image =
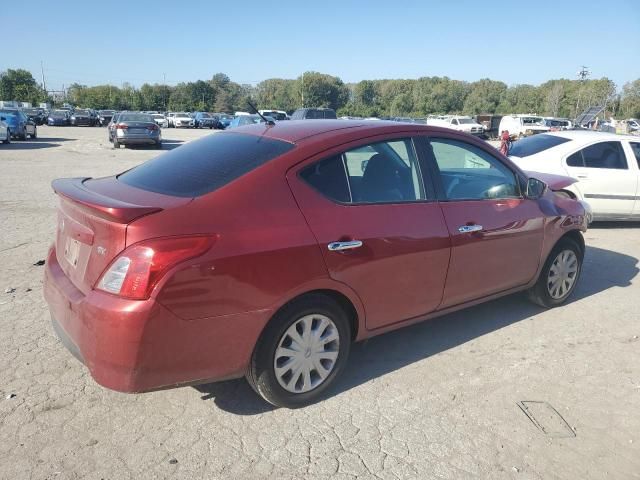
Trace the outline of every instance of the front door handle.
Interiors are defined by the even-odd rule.
[[[358,240],[352,240],[350,241],[340,241],[332,242],[328,244],[328,251],[340,251],[356,249],[362,247],[363,242]]]
[[[473,224],[475,225],[468,225],[460,226],[457,230],[461,233],[469,233],[481,231],[483,230],[483,227],[480,225]]]

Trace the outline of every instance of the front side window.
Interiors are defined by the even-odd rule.
[[[602,142],[591,145],[573,154],[567,158],[567,166],[607,169],[628,169],[627,164],[621,143],[616,141]]]
[[[316,163],[300,172],[302,179],[328,198],[344,203],[399,203],[426,199],[421,179],[412,139],[401,139],[362,146]]]
[[[515,174],[500,161],[483,150],[473,145],[454,140],[444,139],[431,139],[430,142],[436,162],[438,166],[443,189],[447,200],[476,200],[506,198],[520,198],[520,191]]]
[[[639,170],[640,168],[640,143],[632,142],[629,143],[630,146],[638,163]]]

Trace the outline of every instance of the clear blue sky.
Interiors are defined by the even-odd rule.
[[[269,77],[295,78],[303,71],[313,70],[337,75],[347,82],[384,78],[417,78],[421,76],[442,76],[471,81],[486,77],[512,84],[523,83],[538,84],[552,78],[574,78],[581,64],[589,66],[593,78],[610,77],[620,86],[640,76],[640,0],[594,1],[515,1],[503,2],[454,0],[444,1],[371,1],[326,0],[310,3],[303,0],[133,1],[31,1],[26,9],[11,1],[0,12],[0,30],[5,41],[0,58],[0,71],[10,68],[27,68],[40,81],[40,64],[43,60],[48,89],[76,82],[88,85],[129,82],[135,84],[162,82],[164,74],[168,84],[210,78],[215,72],[224,72],[237,82],[254,84]]]

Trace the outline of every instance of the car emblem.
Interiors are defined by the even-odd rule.
[[[97,253],[100,255],[104,256],[106,253],[106,248],[102,246],[97,246]]]

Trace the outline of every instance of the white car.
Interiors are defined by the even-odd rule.
[[[176,128],[185,127],[190,128],[195,125],[194,120],[189,113],[183,112],[177,112],[172,114],[169,126]]]
[[[153,113],[155,114],[151,114],[151,115],[158,126],[162,128],[168,128],[168,122],[167,118],[163,115],[158,113]]]
[[[3,117],[0,116],[0,141],[5,144],[11,143],[11,136],[9,128]]]
[[[510,157],[522,170],[564,175],[575,178],[579,181],[566,188],[564,194],[588,202],[592,209],[593,220],[640,220],[640,138],[629,135],[622,135],[584,130],[574,130],[547,133],[524,138],[513,143],[509,153]]]
[[[500,136],[504,130],[508,131],[511,138],[520,138],[536,134],[543,133],[550,131],[551,127],[547,125],[544,118],[536,115],[504,115],[500,122],[498,131]]]
[[[431,117],[427,119],[427,124],[430,125],[443,127],[452,129],[474,135],[479,136],[484,134],[484,127],[468,116],[442,116],[440,117]]]

